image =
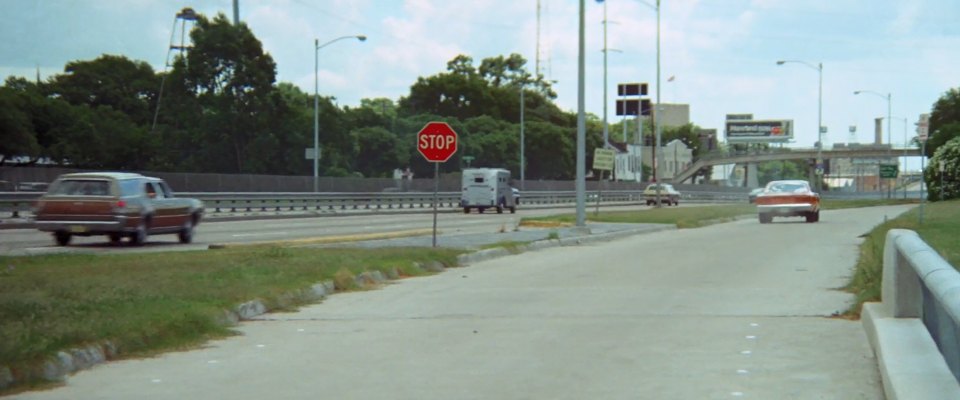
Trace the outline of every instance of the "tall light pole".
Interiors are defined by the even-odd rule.
[[[607,39],[607,27],[608,23],[607,16],[607,4],[604,0],[603,5],[603,45],[604,43],[603,52],[603,138],[604,142],[602,148],[609,148],[609,136],[607,114],[608,105],[607,94],[608,89],[607,78],[607,58],[608,54]]]
[[[887,144],[892,148],[892,120],[891,116],[892,106],[891,97],[892,99],[892,93],[883,94],[875,91],[869,90],[858,90],[853,92],[854,95],[858,95],[862,93],[871,94],[886,99],[888,107],[887,112],[887,125],[888,140]],[[888,187],[888,198],[890,198],[892,194],[890,191],[892,190],[892,184],[891,187]]]
[[[822,78],[823,66],[822,62],[815,65],[804,61],[796,60],[780,60],[775,63],[778,65],[783,65],[787,63],[796,63],[801,64],[818,71],[818,117],[817,132],[818,136],[817,151],[817,164],[818,170],[819,172],[822,164],[823,133],[822,116]],[[822,180],[818,176],[816,183],[817,190],[822,192]]]
[[[315,82],[314,105],[314,128],[313,165],[313,192],[318,192],[318,177],[320,152],[319,147],[319,124],[318,101],[318,55],[320,49],[333,43],[341,40],[355,38],[362,42],[368,38],[364,35],[349,35],[333,39],[321,45],[318,39],[315,39]]]
[[[525,190],[525,116],[525,97],[524,92],[526,83],[525,78],[520,84],[520,184],[520,190]]]
[[[661,114],[662,109],[660,96],[661,92],[661,81],[660,77],[661,73],[660,50],[660,0],[658,0],[653,4],[643,0],[636,0],[652,9],[656,12],[657,23],[656,44],[656,78],[657,84],[656,103],[654,107],[653,115],[655,126],[655,144],[656,148],[651,153],[653,157],[654,179],[657,183],[656,190],[656,206],[661,208],[661,200],[660,183],[662,174],[657,164],[658,160],[662,159],[661,142]]]
[[[585,113],[585,0],[579,0],[578,43],[578,103],[576,145],[576,180],[575,184],[577,208],[576,213],[576,227],[586,227],[585,196],[585,170],[586,166],[585,157],[585,134],[586,130]]]

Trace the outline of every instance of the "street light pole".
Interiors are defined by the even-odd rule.
[[[607,18],[607,2],[603,1],[603,41],[604,45],[603,50],[603,138],[604,142],[602,148],[609,148],[608,120],[607,119],[608,112],[607,90],[608,92],[607,75],[607,59],[608,55],[607,38],[607,27],[608,23]]]
[[[313,192],[318,192],[318,177],[320,152],[319,147],[319,123],[318,100],[318,58],[319,50],[324,47],[340,40],[355,38],[362,42],[366,40],[366,35],[349,35],[333,39],[321,45],[318,39],[315,39],[315,66],[314,109],[313,162]]]
[[[525,86],[525,81],[520,84],[520,158],[520,189],[525,191],[525,134],[524,130],[525,116],[524,114],[525,100],[524,90]]]
[[[577,85],[578,97],[577,127],[576,142],[576,182],[575,182],[577,210],[576,211],[576,226],[581,228],[586,226],[585,198],[585,170],[586,166],[585,157],[585,133],[586,129],[585,112],[585,0],[579,0],[578,35],[578,81]]]
[[[660,0],[656,0],[657,29],[657,43],[656,47],[657,53],[657,66],[656,77],[657,81],[656,108],[654,113],[655,123],[656,146],[654,160],[655,175],[657,183],[656,188],[656,207],[662,207],[661,198],[662,173],[661,168],[656,164],[662,160],[662,149],[661,145],[662,135],[662,115],[660,115],[662,111],[661,96],[661,53],[660,22],[661,18],[660,5]]]
[[[775,63],[778,65],[783,65],[786,63],[796,63],[801,64],[818,71],[818,113],[817,136],[818,140],[817,145],[817,163],[818,169],[822,164],[823,131],[822,118],[822,85],[823,65],[821,61],[816,65],[803,61],[796,60],[780,60]],[[818,177],[816,184],[818,191],[822,192],[822,179]]]

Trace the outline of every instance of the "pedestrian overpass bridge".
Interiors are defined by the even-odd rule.
[[[784,148],[782,149],[771,149],[767,151],[736,153],[710,153],[698,159],[687,168],[676,175],[670,182],[677,184],[682,183],[695,176],[696,172],[703,168],[716,165],[757,163],[769,161],[815,159],[818,157],[818,150],[814,148]],[[917,148],[894,148],[875,146],[877,147],[857,147],[826,149],[819,152],[820,158],[825,159],[868,158],[886,158],[908,156],[921,156],[921,151]]]

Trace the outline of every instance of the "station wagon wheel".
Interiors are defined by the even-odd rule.
[[[111,233],[107,235],[111,243],[115,244],[120,242],[123,236],[119,233]]]
[[[71,239],[71,234],[67,232],[59,231],[54,233],[54,237],[56,242],[59,246],[64,246],[68,245]]]
[[[188,218],[180,232],[178,232],[178,238],[181,243],[186,244],[192,241],[194,225],[193,224],[193,217]]]

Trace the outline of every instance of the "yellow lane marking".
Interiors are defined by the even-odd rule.
[[[535,227],[547,228],[562,227],[566,227],[573,226],[573,224],[564,222],[552,221],[523,220],[520,222],[520,226]]]
[[[322,244],[359,241],[389,239],[407,237],[420,236],[432,234],[432,229],[415,229],[401,231],[370,233],[334,236],[328,236],[285,240],[271,241],[265,241],[234,243],[227,243],[211,244],[209,248],[214,249],[244,246],[269,245],[292,246],[312,244]]]

